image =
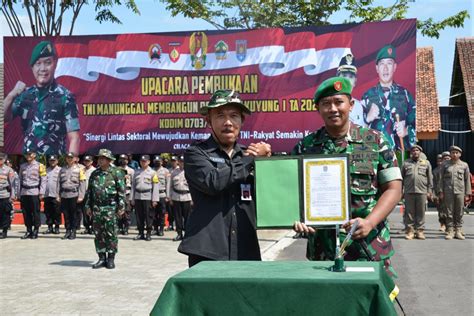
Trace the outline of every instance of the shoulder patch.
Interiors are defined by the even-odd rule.
[[[86,180],[85,174],[82,168],[80,168],[79,176],[79,180],[82,181]]]
[[[158,183],[159,181],[157,174],[156,173],[153,175],[152,182],[154,183]]]
[[[39,172],[40,176],[46,176],[47,174],[45,165],[44,165],[40,163],[39,166]]]

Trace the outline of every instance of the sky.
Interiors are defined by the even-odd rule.
[[[418,31],[417,38],[417,47],[423,47],[432,46],[434,51],[435,66],[439,104],[443,106],[449,105],[449,97],[456,38],[469,37],[474,36],[474,0],[419,0],[412,3],[406,17],[424,20],[430,18],[439,21],[462,10],[468,10],[471,18],[466,21],[463,28],[448,28],[442,31],[439,39],[424,37]],[[181,16],[172,17],[163,4],[156,0],[135,0],[141,13],[139,17],[124,7],[114,7],[113,12],[124,24],[99,23],[94,20],[95,13],[91,5],[84,7],[76,22],[73,35],[113,34],[132,33],[165,32],[201,30],[216,30],[212,25],[200,19],[192,19]],[[0,62],[3,62],[3,36],[11,36],[5,19],[2,14],[0,18]],[[349,17],[347,12],[341,11],[332,15],[329,21],[334,24],[339,24]],[[29,29],[27,15],[18,17],[26,24],[25,31]],[[394,1],[377,1],[391,4]]]

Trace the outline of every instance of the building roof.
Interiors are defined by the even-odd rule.
[[[449,103],[451,105],[459,105],[466,106],[469,115],[470,129],[474,132],[474,51],[474,37],[468,37],[464,38],[460,38],[456,39],[455,53],[453,67],[450,95],[452,96]]]
[[[437,92],[434,66],[433,49],[432,47],[423,47],[421,48],[417,48],[416,55],[417,59],[416,66],[416,106],[416,128],[417,132],[438,132],[441,127],[439,107]]]

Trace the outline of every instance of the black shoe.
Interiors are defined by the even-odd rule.
[[[174,239],[173,237],[173,241],[179,241],[183,239],[183,238],[182,234],[178,234]]]
[[[145,238],[143,234],[144,233],[139,233],[136,237],[135,236],[133,240],[144,240]]]
[[[89,230],[87,229],[86,229],[79,234],[84,235],[89,234]]]
[[[158,231],[154,229],[151,231],[152,236],[153,235],[157,235]]]
[[[94,264],[92,266],[93,269],[97,269],[102,267],[106,267],[107,264],[106,255],[105,253],[99,253],[99,260]]]
[[[123,232],[124,235],[128,235],[129,233],[128,232],[128,228],[125,228]]]
[[[53,230],[52,225],[48,225],[48,229],[47,230],[42,233],[44,234],[52,234],[53,232]]]
[[[23,239],[27,239],[31,238],[32,234],[32,232],[30,231],[28,231],[24,234],[25,235],[20,238]]]
[[[53,234],[60,234],[59,227],[59,225],[56,225],[54,229]]]
[[[149,233],[148,231],[145,238],[146,241],[151,241],[152,240],[151,235],[150,231]]]
[[[64,240],[69,238],[71,234],[71,231],[70,230],[66,230],[66,231],[65,235],[60,239]]]
[[[91,227],[88,231],[89,235],[94,235],[94,232],[92,228]]]
[[[4,239],[8,237],[7,236],[8,228],[7,229],[3,229],[2,235],[1,233],[0,235],[0,239]]]
[[[163,228],[162,227],[158,230],[157,235],[160,236],[164,236]]]
[[[115,267],[114,261],[115,255],[115,253],[109,253],[108,256],[106,266],[107,269],[114,269]]]
[[[33,231],[33,232],[30,237],[32,239],[36,239],[38,238],[38,234],[39,232],[38,228],[35,228]]]
[[[76,237],[76,230],[72,230],[70,236],[67,238],[70,240],[74,240]]]

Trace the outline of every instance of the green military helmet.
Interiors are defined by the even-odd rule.
[[[36,45],[33,50],[31,55],[30,62],[30,66],[33,66],[38,59],[40,58],[54,56],[52,57],[56,57],[57,55],[55,47],[53,43],[49,41],[42,41]]]
[[[233,90],[227,89],[229,90],[218,90],[212,95],[211,99],[207,105],[199,109],[199,113],[202,115],[207,115],[210,109],[217,108],[221,106],[230,104],[239,106],[243,113],[250,115],[251,113],[249,109],[245,106],[239,94]]]
[[[352,85],[350,80],[344,77],[332,77],[322,82],[317,89],[314,96],[314,101],[317,106],[320,99],[329,96],[344,94],[350,97],[352,92]]]
[[[381,59],[390,58],[396,61],[396,49],[394,46],[390,45],[386,45],[380,49],[376,57],[376,65]]]
[[[115,160],[115,158],[112,153],[109,149],[100,149],[98,154],[97,157],[104,157],[109,159],[113,161]]]

